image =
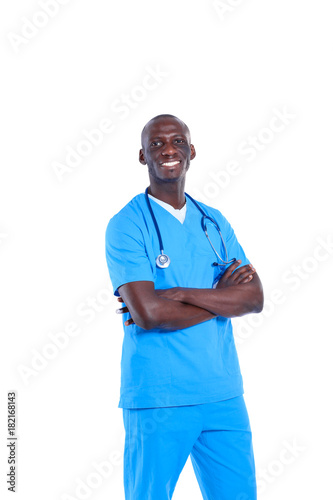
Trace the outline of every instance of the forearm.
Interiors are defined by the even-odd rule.
[[[217,316],[214,313],[210,312],[199,306],[187,304],[181,302],[170,297],[161,297],[158,290],[155,289],[153,281],[139,281],[129,282],[119,287],[119,295],[118,300],[126,305],[116,311],[120,313],[130,312],[130,317],[123,323],[127,326],[133,323],[146,330],[159,329],[172,331],[187,328],[211,319]]]
[[[186,288],[178,287],[175,299],[189,304],[198,306],[208,310],[212,313],[221,316],[229,318],[241,316],[250,313],[256,313],[261,311],[263,307],[263,295],[262,288],[248,283],[224,288],[208,289]]]
[[[136,315],[135,311],[130,311],[135,323],[147,330],[156,329],[161,329],[167,331],[173,331],[190,327],[216,317],[216,314],[194,304],[183,303],[177,300],[173,300],[162,297],[158,297],[157,300],[150,304],[150,306],[146,308],[145,314]]]

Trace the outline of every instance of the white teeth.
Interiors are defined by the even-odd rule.
[[[173,162],[169,162],[161,164],[164,166],[171,166],[169,167],[174,166],[179,163],[181,162],[179,161],[175,161]]]

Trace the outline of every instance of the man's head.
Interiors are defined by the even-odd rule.
[[[190,165],[190,161],[194,158],[196,154],[195,149],[191,142],[190,132],[186,124],[178,118],[169,114],[162,114],[151,119],[145,126],[142,131],[141,138],[142,149],[140,149],[139,158],[140,163],[148,166],[149,175],[157,182],[176,182],[184,178],[187,171]]]

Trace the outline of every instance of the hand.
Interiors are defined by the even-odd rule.
[[[118,314],[122,314],[130,311],[128,309],[126,306],[118,309],[116,309],[116,313]],[[127,320],[126,320],[124,324],[127,326],[134,323],[133,319],[131,317]],[[123,303],[123,300],[121,296],[117,298],[117,301]]]
[[[222,276],[217,284],[216,288],[225,288],[229,286],[232,286],[245,283],[250,282],[253,276],[256,271],[252,264],[246,265],[241,267],[235,271],[241,262],[241,259],[231,264],[226,270]]]

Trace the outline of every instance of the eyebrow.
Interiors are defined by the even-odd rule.
[[[180,133],[176,133],[175,135],[174,133],[172,137],[178,137],[187,138],[185,134]],[[161,137],[159,136],[154,136],[150,138],[148,138],[149,141],[158,140],[156,139],[161,139]]]

